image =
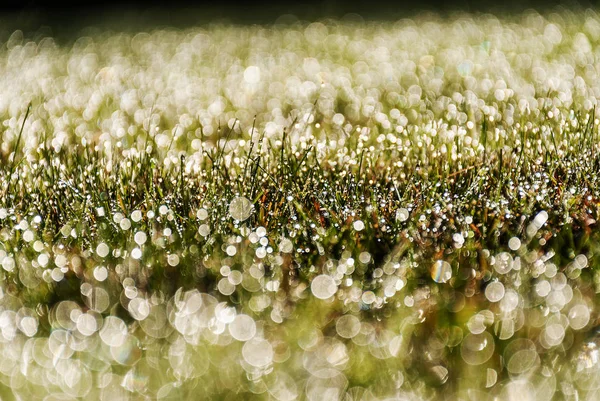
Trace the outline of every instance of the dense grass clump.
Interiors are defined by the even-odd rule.
[[[186,399],[368,400],[383,399],[506,399],[524,394],[531,399],[595,399],[600,388],[597,334],[600,236],[597,225],[600,202],[600,153],[596,104],[600,18],[590,12],[574,15],[525,14],[511,19],[465,16],[443,21],[431,16],[389,24],[322,22],[281,27],[217,27],[130,34],[107,33],[60,45],[49,38],[30,43],[15,31],[0,54],[0,280],[0,393],[8,399]]]

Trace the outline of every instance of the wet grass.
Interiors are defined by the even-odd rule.
[[[1,103],[0,194],[1,336],[0,390],[7,399],[158,399],[457,399],[503,399],[526,393],[531,399],[594,399],[598,389],[597,293],[600,244],[598,230],[600,163],[597,114],[592,94],[597,84],[590,69],[596,53],[580,50],[597,36],[595,15],[545,18],[530,12],[519,20],[487,18],[441,21],[431,17],[393,24],[319,23],[272,29],[229,27],[80,38],[71,49],[55,45],[49,38],[34,44],[13,33],[3,56],[6,102]],[[520,38],[518,54],[509,52],[515,37]],[[539,39],[547,48],[527,47]]]

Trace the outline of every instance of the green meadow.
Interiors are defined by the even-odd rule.
[[[130,32],[94,30],[65,41],[13,32],[0,48],[0,396],[2,400],[338,400],[342,401],[409,400],[596,400],[600,395],[600,335],[598,331],[600,279],[600,148],[598,98],[600,94],[600,16],[593,11],[563,12],[555,13],[527,12],[499,18],[489,14],[424,15],[388,22],[331,19],[270,25],[221,24]]]

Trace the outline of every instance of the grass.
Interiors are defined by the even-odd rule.
[[[435,399],[507,399],[524,394],[532,399],[593,399],[597,396],[598,340],[596,336],[599,235],[598,230],[600,163],[593,66],[600,19],[591,12],[573,15],[467,16],[446,21],[427,16],[391,24],[317,23],[274,28],[225,26],[79,38],[69,47],[48,39],[29,43],[16,31],[2,53],[0,177],[1,342],[0,386],[3,399],[80,399]]]

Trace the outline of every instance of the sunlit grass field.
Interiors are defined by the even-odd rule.
[[[346,400],[597,400],[600,396],[600,336],[598,332],[600,277],[600,156],[598,99],[600,92],[600,16],[592,11],[571,12],[541,14],[530,12],[503,18],[490,15],[420,16],[395,22],[324,21],[257,26],[220,25],[129,33],[109,32],[75,36],[70,42],[31,38],[17,30],[0,49],[0,394],[1,400]]]

